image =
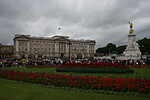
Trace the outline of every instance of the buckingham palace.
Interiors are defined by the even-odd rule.
[[[85,58],[89,58],[94,56],[95,51],[95,47],[96,41],[94,40],[85,40],[81,39],[81,40],[70,39],[69,36],[56,36],[58,35],[51,37],[36,37],[28,35],[24,35],[18,34],[16,35],[15,35],[13,40],[14,42],[14,56],[17,58],[48,58],[52,57],[63,58],[79,58],[77,59]]]

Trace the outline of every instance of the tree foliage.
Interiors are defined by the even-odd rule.
[[[119,46],[116,48],[117,54],[121,54],[125,51],[126,47],[126,45],[122,45],[124,46]]]
[[[142,39],[137,41],[137,42],[139,45],[140,50],[142,53],[143,54],[150,54],[150,37],[148,40],[146,37]]]
[[[96,53],[102,53],[107,54],[111,54],[116,52],[116,45],[112,43],[108,43],[107,46],[99,48],[96,50]]]
[[[101,47],[96,50],[96,53],[113,54],[116,53],[117,54],[121,54],[125,51],[126,45],[124,45],[116,47],[116,45],[112,43],[108,43],[105,47]],[[137,41],[137,42],[139,45],[140,50],[142,53],[143,54],[150,54],[150,38],[144,38],[142,39]]]
[[[116,52],[116,45],[112,43],[108,43],[106,47],[108,49],[108,53],[111,54]]]

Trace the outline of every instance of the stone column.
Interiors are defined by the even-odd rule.
[[[30,50],[30,42],[28,40],[27,45],[27,51],[29,54]]]
[[[18,57],[19,53],[19,41],[16,40],[15,45],[15,50],[14,54],[15,52],[15,57],[20,58]]]
[[[27,53],[26,58],[28,58],[30,54],[30,43],[31,42],[27,41]]]
[[[135,36],[137,35],[133,34],[129,34],[128,37],[128,46],[130,49],[134,47],[132,47],[134,42],[135,42]]]
[[[19,48],[19,41],[16,41],[16,52],[18,52]]]
[[[65,54],[66,58],[68,54],[68,49],[67,45],[68,45],[66,41],[65,46]]]

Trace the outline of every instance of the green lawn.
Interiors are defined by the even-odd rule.
[[[56,73],[55,68],[1,68],[4,69],[13,70],[27,72],[42,72],[55,74],[70,75],[86,76],[98,76],[109,77],[113,77],[128,78],[140,78],[138,77],[145,78],[149,78],[150,80],[150,68],[130,68],[132,69],[136,72],[132,74],[133,73],[129,74],[116,74],[102,73],[78,73],[64,72],[57,72]]]
[[[143,97],[125,96],[110,95],[95,93],[91,93],[80,91],[81,92],[68,90],[60,89],[51,88],[41,87],[37,86],[39,85],[28,84],[21,82],[14,81],[0,78],[0,100],[149,100],[150,98]]]

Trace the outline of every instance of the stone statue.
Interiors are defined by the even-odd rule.
[[[134,25],[130,22],[128,22],[130,27],[129,34],[130,34],[134,33],[133,26]]]
[[[136,43],[135,38],[136,35],[134,34],[133,25],[131,22],[128,22],[130,28],[128,38],[128,43],[124,52],[123,53],[125,56],[124,60],[125,59],[135,59],[133,60],[141,59],[141,54],[138,43]]]

